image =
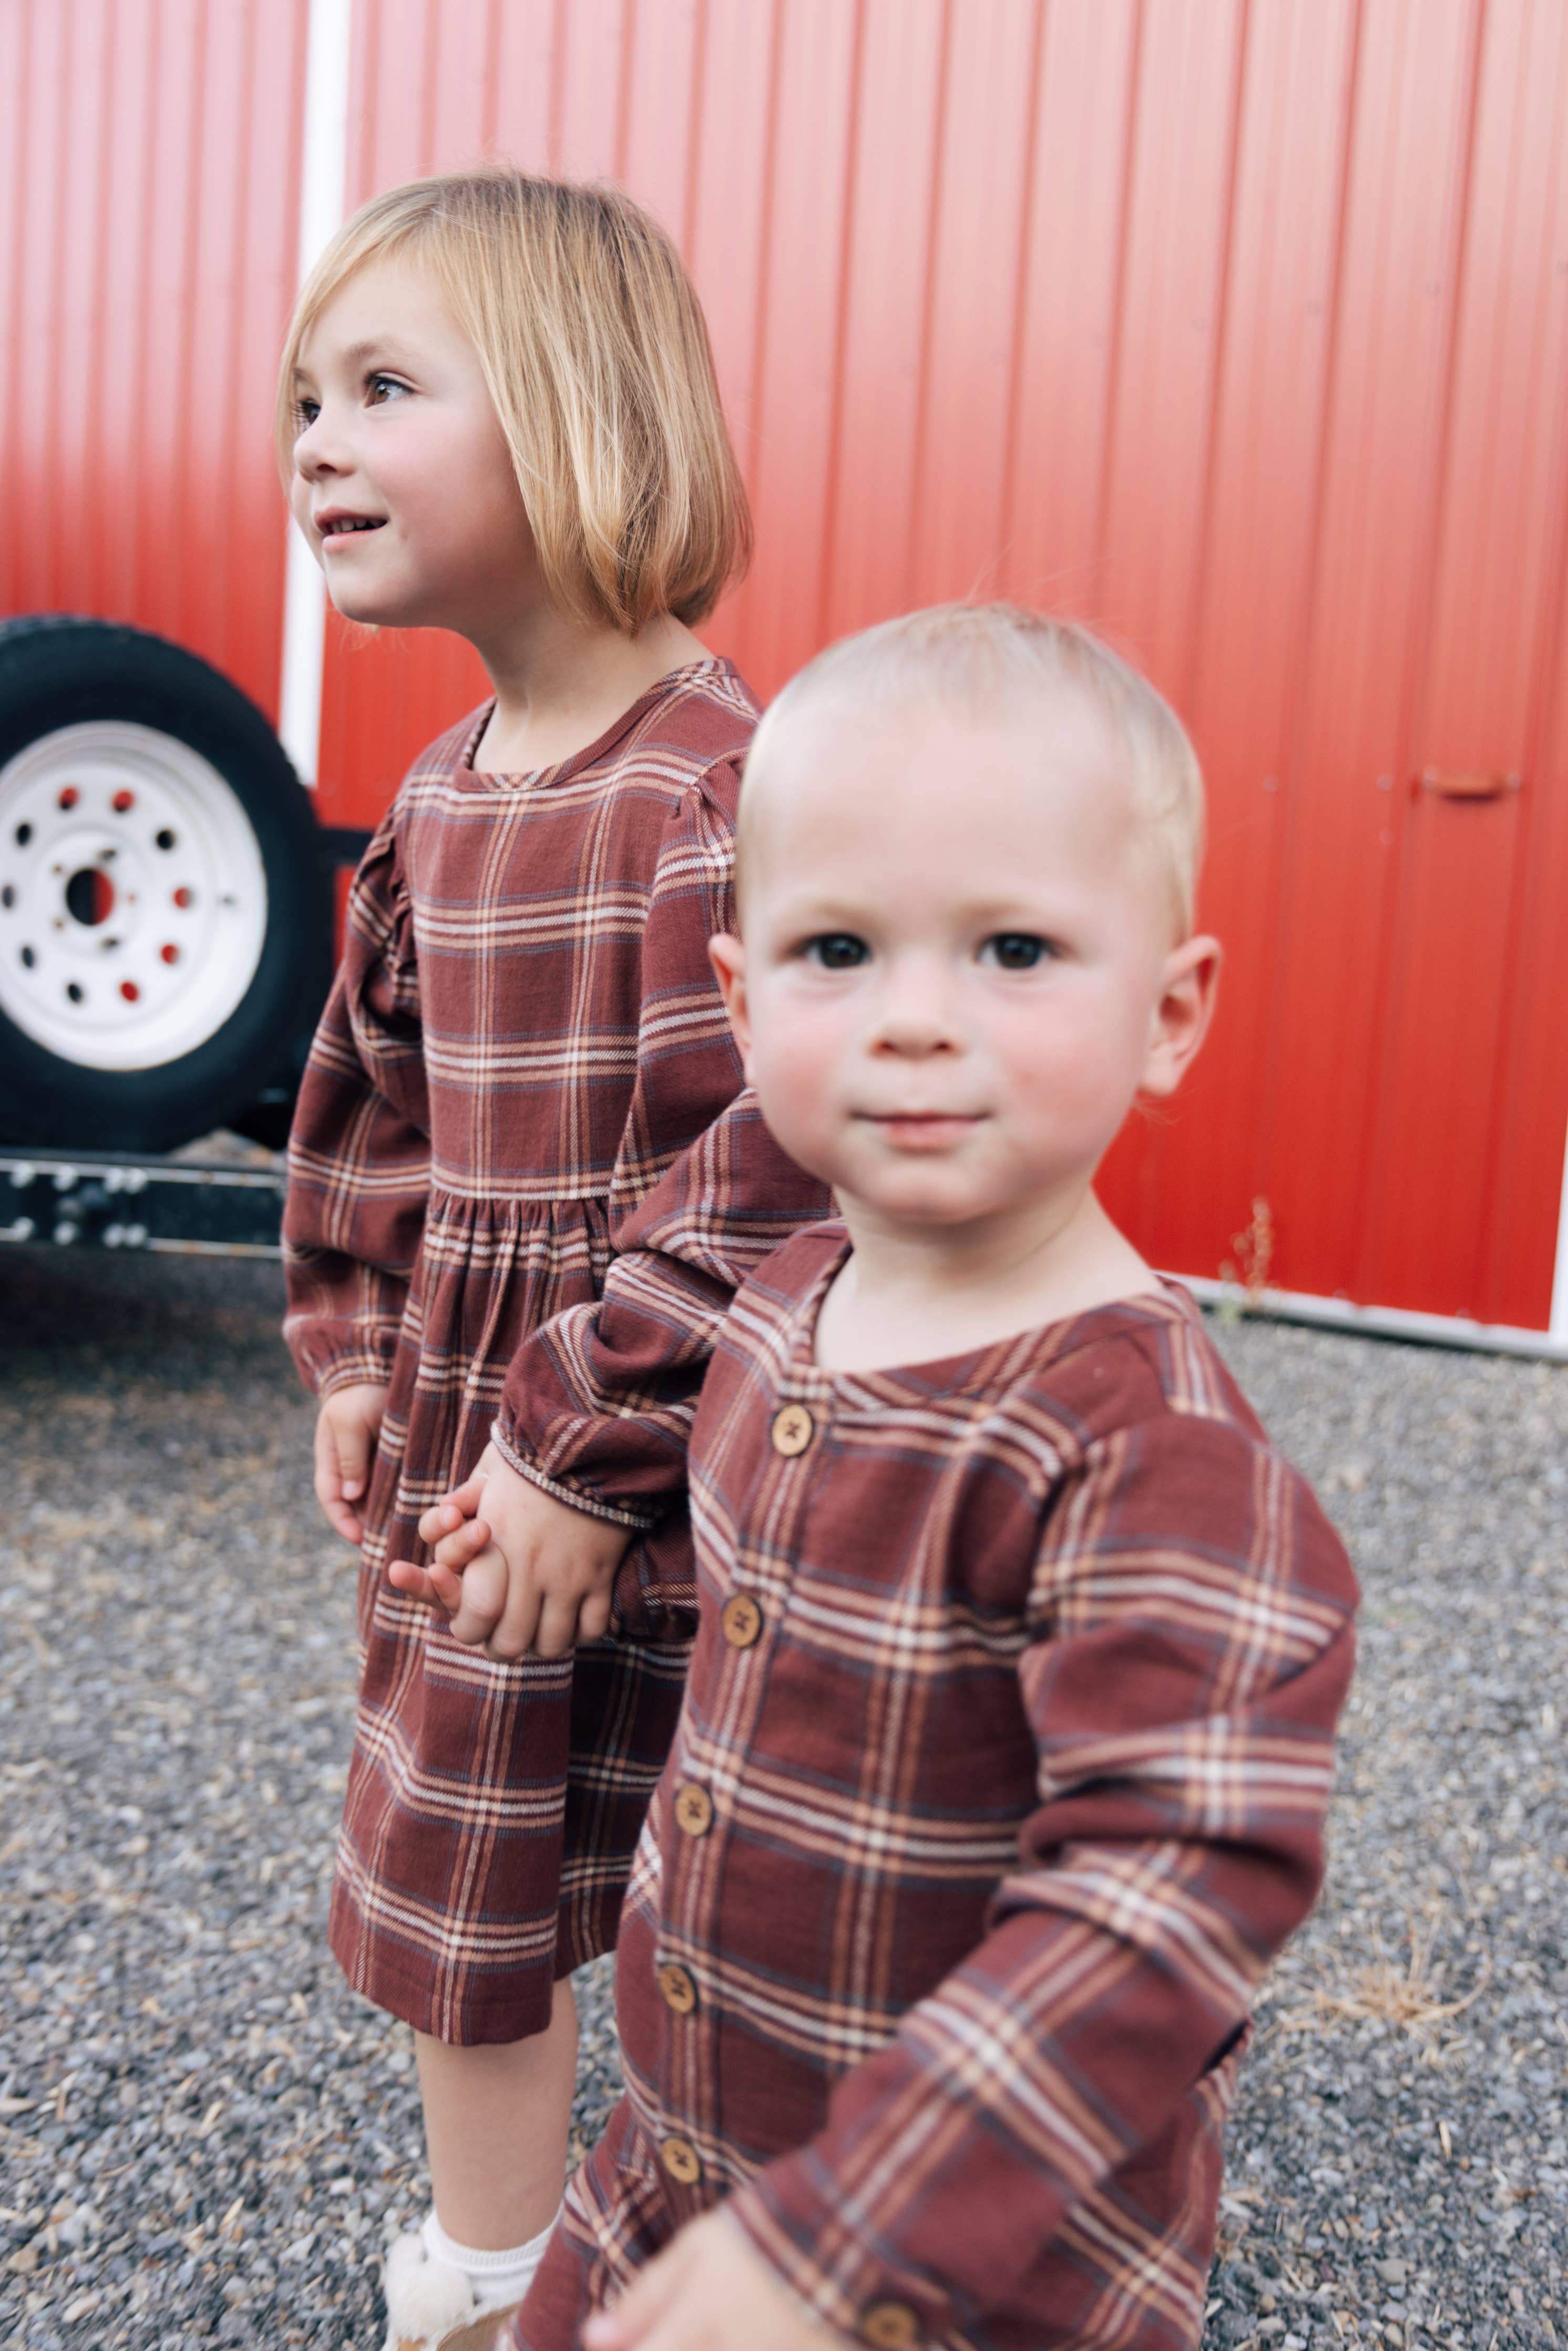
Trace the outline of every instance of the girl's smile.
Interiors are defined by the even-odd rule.
[[[291,494],[292,510],[325,571],[333,603],[350,619],[382,625],[447,627],[470,637],[483,653],[538,601],[537,555],[512,457],[497,419],[478,355],[426,273],[385,260],[364,266],[343,283],[314,319],[300,348],[295,385],[298,422]]]

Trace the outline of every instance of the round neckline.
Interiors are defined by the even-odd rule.
[[[839,1395],[851,1384],[929,1397],[978,1392],[994,1383],[1005,1362],[1025,1342],[1045,1343],[1040,1354],[1051,1363],[1109,1332],[1083,1329],[1106,1318],[1185,1317],[1184,1295],[1177,1285],[1156,1274],[1158,1287],[1082,1311],[1044,1324],[1030,1325],[958,1353],[914,1363],[861,1368],[831,1368],[816,1362],[815,1343],[820,1314],[829,1288],[852,1252],[847,1231],[832,1255],[821,1265],[802,1301],[787,1373],[787,1384],[802,1382]],[[1062,1343],[1075,1330],[1083,1333],[1070,1345]]]
[[[726,655],[711,654],[668,670],[622,712],[597,738],[554,764],[526,770],[479,769],[474,766],[474,756],[495,711],[497,699],[493,695],[476,715],[458,757],[458,770],[479,783],[513,789],[548,785],[562,781],[603,756],[646,708],[666,694],[674,683],[711,672],[733,674],[733,665]]]

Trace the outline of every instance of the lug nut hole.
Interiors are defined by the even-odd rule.
[[[172,830],[165,827],[159,830],[154,838],[156,846],[162,851],[172,851],[176,845],[176,836]]]

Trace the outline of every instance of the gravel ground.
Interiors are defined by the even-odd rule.
[[[0,1264],[0,1859],[5,1999],[0,2006],[0,2342],[26,2346],[341,2346],[377,2351],[380,2248],[425,2198],[409,2036],[349,1994],[325,1953],[321,1924],[350,1724],[351,1571],[308,1495],[309,1412],[276,1341],[276,1268],[12,1252]],[[1568,1705],[1568,1371],[1243,1322],[1220,1335],[1277,1437],[1312,1475],[1350,1541],[1366,1587],[1362,1672],[1348,1726],[1327,1896],[1268,1987],[1234,2124],[1222,2244],[1208,2309],[1211,2350],[1333,2351],[1339,2342],[1486,2351],[1560,2339],[1568,2237],[1568,1953],[1561,1721]],[[591,2139],[616,2085],[602,1971],[587,1984],[580,2130]]]

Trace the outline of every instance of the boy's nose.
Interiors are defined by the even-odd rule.
[[[893,975],[873,1031],[873,1051],[915,1058],[961,1050],[961,1034],[949,987],[935,973]]]

